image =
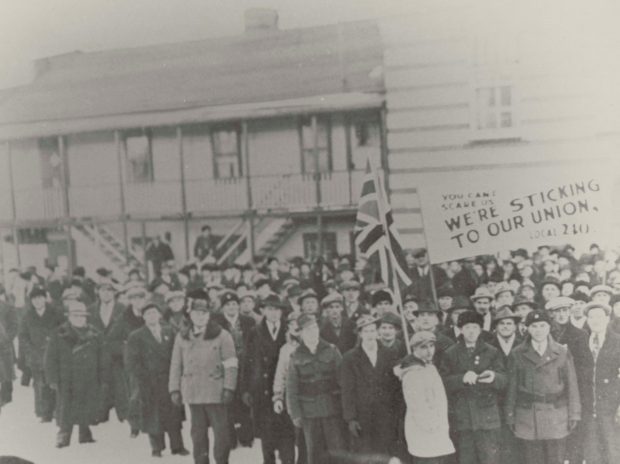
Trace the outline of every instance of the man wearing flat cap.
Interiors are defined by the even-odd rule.
[[[620,336],[609,329],[611,309],[606,303],[591,302],[586,305],[585,310],[588,324],[592,331],[588,339],[590,349],[589,368],[591,374],[585,387],[592,392],[588,402],[583,402],[583,411],[585,438],[584,443],[584,456],[587,463],[610,464],[620,462]]]
[[[358,318],[356,327],[360,341],[355,347],[344,355],[341,368],[342,402],[343,418],[348,425],[351,451],[357,453],[391,455],[395,454],[395,441],[398,434],[397,423],[398,413],[395,409],[400,388],[398,380],[392,372],[398,358],[395,352],[382,346],[378,341],[377,319],[370,315],[363,315]]]
[[[145,325],[130,334],[127,344],[127,369],[130,374],[135,391],[131,392],[132,405],[137,411],[139,430],[148,435],[153,457],[161,457],[163,451],[166,447],[164,434],[168,435],[170,449],[172,454],[184,456],[190,454],[184,447],[181,431],[184,414],[183,408],[173,403],[168,392],[169,374],[175,333],[170,326],[161,324],[161,311],[155,303],[147,303],[142,309],[142,315]]]
[[[320,330],[320,335],[325,341],[334,345],[338,348],[342,355],[354,347],[357,339],[355,331],[355,324],[349,319],[343,316],[344,308],[344,301],[342,296],[337,293],[325,296],[321,302],[323,318]]]
[[[59,326],[52,335],[45,354],[45,376],[51,387],[55,390],[57,401],[55,415],[57,424],[59,428],[56,445],[59,448],[69,446],[74,424],[79,426],[79,443],[94,442],[89,426],[97,423],[100,402],[99,398],[102,379],[101,346],[101,337],[97,329],[86,321],[89,314],[83,302],[72,301],[67,304],[68,321]]]
[[[119,340],[116,336],[119,332],[115,329],[123,319],[126,308],[122,303],[116,301],[116,292],[111,282],[103,280],[97,287],[97,300],[88,309],[90,316],[90,322],[102,333],[102,361],[104,365],[104,374],[101,399],[102,401],[99,420],[103,423],[109,419],[109,412],[113,407],[120,422],[127,418],[128,406],[128,397],[127,384],[123,364],[123,340]]]
[[[566,438],[581,418],[581,405],[575,369],[571,355],[568,349],[558,343],[550,336],[551,320],[548,313],[543,310],[534,310],[527,315],[525,323],[528,329],[528,335],[524,343],[515,348],[509,357],[508,370],[509,386],[506,394],[505,407],[506,422],[523,445],[526,464],[553,463],[563,463],[565,458]]]
[[[291,356],[288,373],[286,392],[287,411],[296,427],[302,427],[305,438],[308,464],[323,464],[329,461],[329,452],[345,450],[345,442],[343,433],[344,425],[342,419],[341,390],[339,375],[342,357],[337,348],[320,338],[318,325],[315,317],[308,314],[301,314],[298,319],[301,342],[299,346]]]
[[[433,360],[435,365],[439,366],[442,357],[446,350],[456,342],[445,334],[440,324],[440,312],[435,304],[430,301],[424,301],[419,304],[417,309],[414,313],[416,317],[416,331],[431,332],[435,334],[434,352],[434,356]]]
[[[250,333],[256,324],[254,319],[240,314],[240,306],[238,294],[228,289],[220,297],[221,307],[220,312],[213,314],[213,320],[219,324],[222,328],[230,333],[234,341],[236,354],[240,366],[239,375],[239,385],[243,385],[245,376],[246,356],[248,352]],[[251,447],[254,438],[254,434],[250,407],[243,402],[241,389],[236,388],[234,398],[230,406],[230,426],[231,442],[233,449],[237,443],[244,447]],[[239,423],[239,428],[234,427]]]
[[[456,432],[458,444],[458,459],[460,464],[493,464],[498,463],[501,432],[501,421],[499,409],[499,398],[507,383],[504,365],[501,354],[498,350],[481,339],[483,320],[482,316],[474,311],[466,311],[458,317],[458,326],[461,331],[461,336],[457,343],[448,349],[443,356],[440,369],[450,401],[452,426]]]
[[[251,330],[249,340],[244,371],[243,382],[240,386],[245,403],[251,405],[256,423],[256,431],[261,440],[261,446],[264,464],[275,464],[276,450],[282,464],[293,464],[295,459],[295,433],[293,425],[288,415],[275,412],[273,407],[274,381],[280,350],[286,342],[286,304],[274,293],[260,301],[259,306],[264,316],[261,322]]]
[[[27,308],[22,318],[19,329],[19,336],[20,357],[24,357],[26,366],[32,373],[34,393],[35,413],[41,422],[51,422],[55,405],[55,396],[54,391],[50,389],[49,384],[45,376],[44,363],[44,355],[49,340],[55,329],[65,321],[64,315],[53,306],[47,303],[47,292],[41,287],[34,287],[29,295],[30,304]]]
[[[588,368],[590,353],[588,346],[588,335],[586,331],[579,329],[569,322],[574,300],[568,297],[561,296],[551,299],[546,303],[545,308],[549,313],[552,319],[551,330],[551,335],[558,343],[567,347],[573,359],[582,404],[589,402],[591,397],[591,389],[587,389],[586,385],[591,375]],[[583,458],[583,448],[582,444],[583,430],[581,422],[571,434],[570,438],[567,442],[567,458],[572,462],[581,462]]]
[[[216,464],[228,464],[230,448],[229,406],[233,399],[238,377],[238,361],[232,336],[228,331],[224,330],[212,318],[206,298],[197,291],[190,305],[190,323],[181,330],[176,336],[172,354],[168,389],[172,400],[177,406],[188,404],[190,409],[194,464],[209,464],[209,427],[213,432],[214,441],[213,450]]]

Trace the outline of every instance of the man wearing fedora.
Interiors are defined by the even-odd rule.
[[[62,324],[52,335],[45,355],[45,374],[47,382],[55,390],[57,403],[56,414],[56,421],[59,428],[56,445],[58,448],[69,447],[73,426],[79,425],[79,443],[95,442],[89,426],[97,423],[100,402],[99,398],[103,377],[101,334],[87,320],[89,314],[83,302],[73,300],[67,304],[68,321]]]
[[[345,450],[343,428],[340,379],[339,374],[342,357],[338,349],[320,338],[318,325],[315,317],[308,314],[301,314],[298,319],[301,342],[291,357],[287,376],[286,399],[287,409],[295,426],[303,429],[306,446],[308,464],[323,464],[329,461],[329,453]]]
[[[547,312],[541,309],[528,313],[525,323],[528,329],[528,335],[523,343],[513,350],[509,358],[508,369],[509,386],[506,393],[505,408],[506,422],[522,443],[526,464],[560,464],[564,462],[566,438],[581,418],[581,405],[576,375],[572,357],[568,349],[556,342],[550,334],[551,320]]]
[[[452,409],[452,426],[455,430],[458,442],[458,459],[460,464],[498,464],[501,430],[501,420],[499,410],[499,398],[507,383],[504,365],[500,352],[489,344],[484,342],[481,337],[483,319],[481,315],[473,311],[466,311],[459,316],[458,325],[462,335],[457,343],[448,349],[443,357],[440,368]]]
[[[105,367],[101,399],[100,421],[105,423],[109,418],[109,411],[114,408],[119,421],[125,421],[128,411],[128,397],[127,384],[123,364],[123,340],[117,339],[118,332],[116,328],[122,319],[126,310],[125,306],[116,300],[115,295],[116,291],[112,283],[108,280],[102,280],[97,289],[97,300],[88,309],[90,316],[90,321],[102,334],[102,361]]]
[[[583,402],[583,411],[585,438],[584,456],[587,463],[610,464],[620,462],[620,336],[609,329],[611,309],[607,304],[598,302],[589,302],[585,308],[585,312],[591,332],[588,342],[590,351],[589,365],[591,374],[585,387],[593,393],[590,397],[588,402]]]
[[[168,325],[161,325],[161,313],[159,307],[154,303],[147,303],[141,310],[145,325],[130,334],[127,346],[127,369],[133,379],[132,384],[136,390],[131,396],[137,404],[139,430],[148,434],[153,457],[161,457],[161,453],[165,448],[165,434],[168,435],[172,455],[188,455],[189,453],[184,447],[181,431],[184,412],[182,407],[172,403],[168,390],[170,366],[175,334],[174,330]]]
[[[261,438],[261,445],[264,464],[275,464],[277,450],[281,464],[293,464],[295,459],[295,433],[293,425],[288,415],[275,412],[273,407],[274,381],[280,350],[286,342],[286,331],[284,315],[287,305],[275,294],[270,294],[258,303],[264,316],[262,320],[250,333],[243,383],[240,387],[245,401],[252,405],[256,426],[257,435]]]
[[[192,303],[190,307],[190,323],[181,330],[176,336],[172,354],[168,387],[173,403],[177,405],[188,404],[191,416],[191,435],[193,446],[194,464],[209,464],[209,427],[213,432],[214,441],[213,450],[216,464],[228,464],[230,449],[229,406],[233,399],[236,386],[237,388],[238,361],[232,336],[229,332],[222,329],[211,317],[206,294],[203,290],[196,290],[192,295]]]
[[[360,342],[343,356],[341,368],[342,402],[343,418],[348,425],[351,452],[387,455],[395,453],[395,440],[397,436],[398,415],[395,409],[400,388],[398,381],[392,371],[398,359],[396,352],[383,346],[378,341],[377,319],[370,315],[361,315],[357,321],[356,328]]]

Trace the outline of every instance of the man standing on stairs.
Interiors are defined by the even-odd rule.
[[[100,411],[99,421],[104,422],[109,419],[109,412],[113,407],[120,422],[127,418],[128,406],[128,394],[123,359],[123,339],[118,337],[119,333],[118,328],[121,324],[126,310],[125,306],[116,300],[114,285],[110,282],[102,281],[97,288],[97,301],[89,307],[90,323],[102,333],[102,355],[103,373]]]
[[[201,233],[196,239],[193,250],[194,258],[200,263],[206,262],[206,257],[211,257],[215,260],[215,248],[216,242],[215,237],[212,236],[212,231],[210,225],[203,225],[201,229]]]
[[[147,261],[151,264],[153,272],[153,277],[161,275],[161,268],[164,263],[174,260],[174,254],[169,244],[163,240],[161,236],[157,235],[153,239],[146,247],[145,256]]]

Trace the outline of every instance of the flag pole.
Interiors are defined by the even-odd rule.
[[[426,245],[426,252],[428,257],[429,265],[429,273],[431,285],[431,291],[434,303],[439,310],[439,307],[437,293],[434,275],[433,270],[433,266],[432,261],[430,255],[428,244],[429,242],[426,233],[426,229],[424,221],[424,215],[421,207],[420,210],[421,223]]]
[[[379,208],[379,213],[384,231],[384,235],[387,241],[387,249],[392,270],[394,286],[394,299],[396,300],[397,308],[400,308],[399,314],[400,313],[407,354],[411,354],[411,349],[409,345],[409,336],[407,326],[408,322],[405,317],[404,310],[398,277],[396,270],[398,264],[395,259],[391,244],[389,231],[386,219],[386,215],[387,207],[385,203],[386,199],[384,193],[383,184],[378,174],[378,170],[373,166],[369,156],[368,158],[375,181],[375,185],[377,185],[377,197]]]

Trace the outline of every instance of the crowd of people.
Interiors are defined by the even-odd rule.
[[[34,412],[41,422],[57,422],[57,448],[70,446],[73,427],[77,426],[79,443],[94,442],[91,426],[108,421],[113,408],[119,422],[127,422],[129,437],[148,436],[153,457],[160,457],[168,445],[172,454],[190,455],[180,431],[184,422],[190,422],[194,463],[209,463],[209,427],[213,433],[212,453],[217,464],[227,464],[232,449],[251,446],[258,437],[265,464],[321,464],[331,462],[388,462],[391,457],[414,463],[620,463],[620,258],[594,244],[585,255],[576,257],[574,247],[539,247],[534,253],[520,248],[504,258],[486,256],[430,266],[426,249],[404,250],[412,285],[403,290],[402,303],[379,280],[380,273],[374,263],[345,256],[310,263],[300,258],[281,261],[274,256],[256,265],[220,267],[213,263],[190,263],[177,270],[173,261],[162,260],[152,281],[146,282],[138,269],[131,271],[126,282],[117,282],[108,270],[99,268],[92,278],[79,266],[69,278],[57,266],[41,277],[34,268],[13,271],[0,299],[0,405],[10,404],[17,366],[22,384],[34,388]]]

